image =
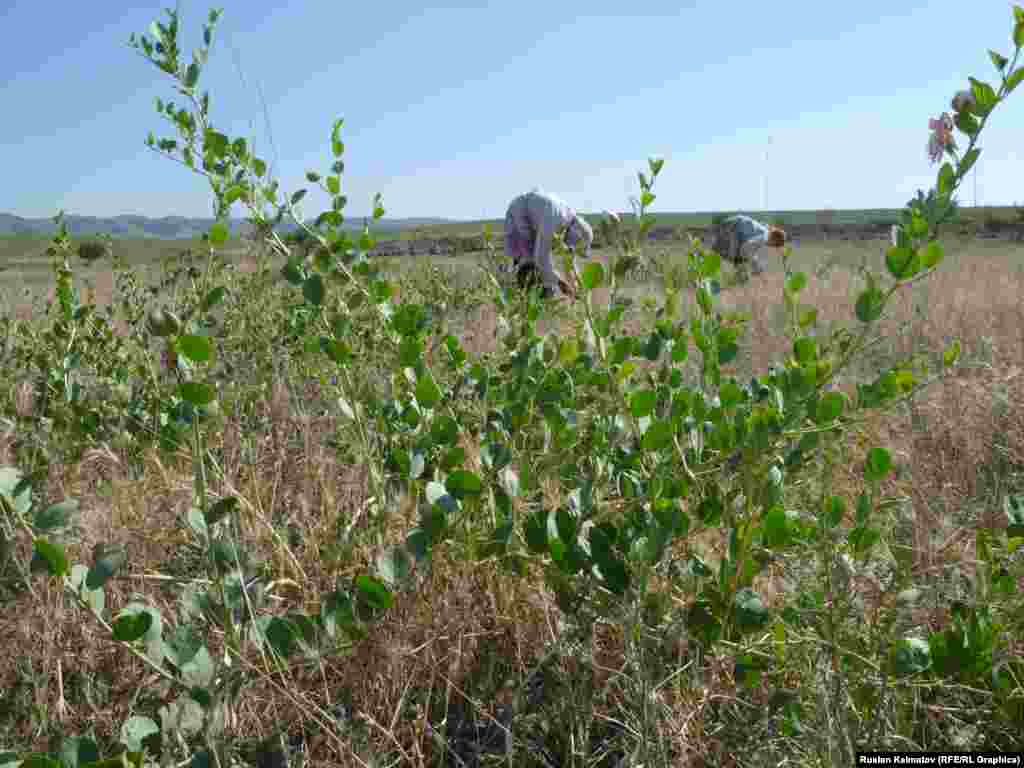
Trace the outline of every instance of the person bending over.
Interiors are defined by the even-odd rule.
[[[712,249],[736,267],[741,283],[748,279],[747,269],[756,274],[763,274],[765,267],[763,247],[782,247],[787,239],[784,230],[779,227],[766,225],[748,216],[737,215],[726,218],[717,225]]]
[[[511,258],[521,287],[525,288],[540,281],[546,297],[554,296],[558,289],[572,297],[576,293],[571,285],[554,267],[551,256],[553,237],[560,228],[565,228],[564,242],[570,249],[582,242],[584,255],[589,256],[593,235],[592,227],[573,209],[555,196],[536,188],[511,200],[507,210],[504,229],[506,254]]]

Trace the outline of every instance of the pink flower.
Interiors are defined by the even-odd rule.
[[[931,162],[938,162],[947,148],[955,146],[952,134],[953,128],[953,121],[949,114],[944,112],[938,119],[929,119],[929,128],[932,132],[928,144],[928,154]]]

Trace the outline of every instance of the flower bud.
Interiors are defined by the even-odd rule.
[[[976,105],[976,100],[973,93],[969,90],[961,90],[956,93],[952,100],[951,105],[952,109],[958,113],[966,110],[970,112]]]

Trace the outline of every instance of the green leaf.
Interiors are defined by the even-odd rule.
[[[790,533],[787,515],[783,507],[777,505],[772,507],[764,517],[762,522],[763,540],[764,546],[769,549],[773,549],[786,546],[790,538]]]
[[[321,338],[321,348],[328,357],[334,362],[340,366],[347,365],[353,358],[353,354],[350,348],[344,341],[332,339]]]
[[[657,398],[656,392],[650,389],[645,389],[634,392],[630,399],[630,411],[635,418],[640,418],[650,415],[654,410]]]
[[[966,153],[961,160],[958,170],[958,173],[961,178],[964,178],[974,165],[979,156],[981,151],[979,147],[974,147]]]
[[[223,286],[218,286],[207,293],[202,302],[201,307],[204,312],[208,311],[221,302],[227,293],[227,289]]]
[[[305,280],[303,284],[303,295],[307,302],[315,306],[320,306],[323,302],[325,294],[325,287],[323,279],[320,274],[314,274]]]
[[[101,543],[96,544],[93,551],[93,565],[90,569],[86,578],[85,585],[89,590],[96,590],[103,586],[124,564],[127,559],[127,552],[124,546],[116,544]]]
[[[937,191],[939,195],[945,196],[951,193],[954,183],[956,174],[950,162],[945,162],[941,167],[937,177]]]
[[[229,237],[229,229],[227,224],[222,221],[217,221],[212,226],[209,232],[209,240],[214,246],[221,245],[227,241]]]
[[[77,500],[65,500],[35,513],[32,525],[34,529],[40,532],[47,532],[59,530],[68,527],[79,506]]]
[[[853,548],[855,554],[859,556],[867,553],[880,539],[880,532],[878,529],[866,526],[858,526],[849,532],[849,541]]]
[[[814,339],[809,337],[800,337],[794,343],[794,356],[796,360],[802,364],[812,362],[817,359],[817,347]]]
[[[699,271],[702,278],[711,278],[719,273],[721,266],[721,255],[715,251],[709,251],[704,254]]]
[[[302,270],[298,264],[294,262],[288,262],[281,268],[281,273],[290,284],[294,286],[301,285],[305,279]]]
[[[803,272],[796,272],[789,277],[786,282],[786,289],[790,294],[795,295],[799,293],[807,284],[807,275]]]
[[[1017,87],[1024,78],[1024,67],[1022,67],[1017,69],[1007,78],[1005,86],[1006,92],[1007,95]]]
[[[93,765],[100,760],[98,747],[92,739],[87,737],[69,737],[63,739],[61,743],[60,756],[64,768],[84,768],[88,765]],[[0,754],[0,768],[5,768],[10,764],[4,759],[4,755]]]
[[[865,465],[865,477],[870,482],[875,482],[879,481],[889,473],[892,467],[892,463],[891,456],[888,450],[882,447],[875,447],[870,450]]]
[[[997,52],[990,49],[988,52],[990,59],[995,67],[1000,73],[1004,71],[1008,63],[1008,59]]]
[[[825,394],[819,401],[816,410],[816,423],[823,424],[831,423],[841,415],[845,404],[845,399],[842,393],[833,391]]]
[[[954,123],[958,129],[966,135],[971,137],[975,136],[980,128],[980,124],[977,117],[965,110],[957,113],[954,117]]]
[[[24,476],[22,472],[15,467],[5,466],[0,468],[0,496],[11,508],[14,513],[19,516],[27,514],[31,506],[31,488],[27,483],[23,483]]]
[[[628,589],[630,580],[628,571],[623,561],[614,554],[612,547],[612,538],[609,534],[610,524],[593,526],[589,532],[589,540],[591,551],[591,555],[600,572],[601,577],[610,591],[621,596]]]
[[[1013,41],[1016,47],[1019,48],[1024,47],[1024,20],[1019,20],[1015,26],[1013,34]]]
[[[581,277],[581,281],[584,287],[588,290],[592,290],[604,283],[604,266],[598,262],[590,262],[584,269]]]
[[[229,152],[230,143],[227,136],[217,131],[210,129],[205,133],[205,149],[218,159],[223,157]]]
[[[214,355],[213,345],[209,337],[197,335],[183,335],[177,338],[176,345],[178,352],[193,362],[198,363],[208,362],[212,360]]]
[[[876,288],[870,288],[865,290],[858,296],[855,307],[856,316],[861,322],[868,323],[877,320],[881,315],[884,308],[884,296],[881,291]]]
[[[340,194],[340,177],[332,175],[325,178],[325,182],[328,192],[333,196]]]
[[[68,573],[69,565],[63,547],[40,537],[34,540],[34,553],[46,566],[48,573],[53,576],[61,577]]]
[[[423,408],[432,408],[438,404],[442,398],[442,392],[429,373],[422,375],[417,382],[415,389],[415,393],[417,400]]]
[[[337,118],[332,126],[331,135],[332,154],[337,158],[343,154],[344,150],[344,145],[340,138],[340,132],[344,121],[343,118]]]
[[[737,592],[734,601],[734,611],[737,628],[744,633],[762,628],[769,621],[769,612],[760,595],[751,588],[743,588]]]
[[[254,173],[257,177],[262,178],[265,174],[267,169],[266,164],[262,159],[255,157],[251,159],[252,168]]]
[[[656,177],[659,173],[663,166],[664,162],[664,158],[648,158],[648,164],[652,177]]]
[[[960,356],[961,346],[960,341],[957,339],[950,344],[943,353],[943,365],[946,367],[953,365]]]
[[[643,436],[642,442],[642,446],[644,450],[653,452],[658,451],[671,445],[674,431],[671,421],[658,419],[653,421],[648,427]]]
[[[402,366],[407,367],[414,368],[421,362],[423,349],[423,343],[419,338],[412,336],[407,336],[402,339],[399,346],[399,361]]]
[[[153,620],[152,615],[147,611],[123,613],[112,623],[112,633],[115,640],[130,643],[140,639],[148,632]]]
[[[981,114],[986,114],[997,104],[998,100],[995,90],[987,83],[976,79],[972,77],[969,80],[971,84],[971,89]]]
[[[355,579],[355,587],[358,593],[358,600],[373,612],[382,612],[388,610],[393,603],[393,596],[384,583],[363,573]]]
[[[1008,538],[1015,538],[1024,537],[1024,495],[1011,494],[1007,494],[1004,499],[1003,506],[1008,519],[1007,534]]]
[[[474,496],[479,495],[482,491],[483,487],[481,479],[474,473],[470,471],[460,469],[451,473],[446,480],[445,485],[446,489],[454,498],[459,499],[469,496]]]
[[[918,674],[927,670],[931,665],[931,649],[927,641],[914,637],[908,637],[902,639],[893,650],[893,670],[896,675],[903,676]]]
[[[920,270],[920,257],[915,249],[907,247],[893,247],[888,250],[886,256],[886,265],[891,275],[898,279],[905,279],[911,277]]]
[[[936,239],[926,244],[922,260],[922,264],[926,269],[930,269],[936,266],[942,261],[944,253],[941,245]]]
[[[215,400],[216,396],[216,391],[213,386],[205,382],[191,381],[180,383],[178,390],[180,397],[195,406],[204,406],[209,404]]]
[[[195,62],[191,62],[186,71],[185,82],[184,84],[186,88],[193,89],[199,79],[199,65]]]
[[[377,558],[377,566],[378,572],[383,581],[391,588],[407,583],[412,573],[412,561],[407,546],[392,546]]]

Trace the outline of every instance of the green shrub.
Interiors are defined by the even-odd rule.
[[[0,469],[3,542],[25,540],[33,559],[19,565],[25,585],[41,572],[57,581],[85,615],[144,666],[160,708],[128,718],[118,735],[127,764],[142,766],[147,748],[166,764],[183,757],[194,765],[226,764],[236,745],[230,717],[250,685],[282,679],[290,664],[341,651],[368,634],[436,553],[447,549],[472,562],[495,561],[512,580],[536,569],[556,596],[571,640],[588,641],[600,622],[623,626],[636,673],[625,681],[638,708],[636,759],[669,763],[656,742],[654,627],[672,621],[704,652],[729,654],[737,687],[756,690],[794,650],[811,645],[820,655],[820,703],[785,700],[788,727],[798,736],[804,710],[818,705],[822,724],[852,701],[857,717],[844,720],[845,741],[821,735],[816,757],[821,764],[852,764],[854,745],[907,740],[926,691],[984,691],[1002,734],[1021,721],[1021,661],[1007,655],[1014,628],[997,607],[1020,573],[1010,556],[1024,530],[1022,501],[1007,496],[1008,530],[978,538],[983,578],[975,605],[954,606],[950,626],[916,635],[899,628],[900,607],[915,600],[907,564],[897,558],[884,590],[892,598],[868,623],[848,587],[850,579],[875,567],[893,501],[881,492],[894,463],[886,447],[873,446],[861,471],[863,488],[852,503],[827,491],[849,432],[868,412],[889,410],[948,373],[959,355],[959,341],[950,345],[930,372],[907,359],[888,366],[850,397],[829,385],[874,343],[879,321],[900,291],[930,275],[944,257],[938,233],[953,213],[952,197],[977,154],[976,142],[993,110],[1023,77],[994,54],[1002,86],[974,83],[975,103],[957,118],[970,140],[963,155],[944,140],[936,187],[907,203],[899,244],[887,251],[883,275],[866,268],[851,327],[819,332],[815,308],[799,301],[809,276],[786,266],[781,300],[793,353],[777,366],[745,383],[722,372],[737,357],[744,318],[719,308],[721,258],[694,241],[640,328],[628,325],[621,281],[641,261],[662,161],[653,157],[641,172],[633,219],[607,217],[601,226],[610,248],[608,262],[577,265],[559,241],[555,251],[581,289],[570,334],[538,334],[538,318],[554,308],[533,292],[510,294],[484,269],[474,283],[454,287],[451,272],[432,267],[418,283],[389,281],[369,254],[376,242],[367,225],[355,239],[344,228],[342,119],[330,127],[331,166],[306,177],[330,195],[331,206],[308,225],[297,211],[306,189],[283,198],[254,147],[211,128],[208,96],[196,90],[220,12],[211,11],[202,47],[188,64],[180,60],[177,12],[132,45],[170,77],[190,107],[156,101],[179,135],[147,144],[205,175],[214,194],[218,219],[207,234],[205,262],[178,264],[163,291],[148,295],[124,265],[114,264],[131,331],[119,341],[80,299],[67,257],[72,248],[61,215],[51,250],[58,285],[43,334],[19,345],[16,359],[44,383],[45,402],[19,425],[85,446],[123,428],[127,412],[168,450],[186,448],[194,459],[194,493],[184,532],[204,555],[205,580],[187,586],[176,614],[143,597],[111,614],[103,587],[128,563],[127,549],[113,541],[97,544],[88,563],[69,563],[64,546],[73,532],[77,503],[35,504],[30,487],[53,453],[25,454],[32,471]],[[274,612],[261,585],[268,569],[249,554],[239,499],[220,488],[208,441],[235,377],[225,367],[261,345],[305,371],[331,371],[331,396],[349,423],[338,450],[360,455],[370,477],[369,526],[408,501],[417,518],[404,540],[383,548],[372,567],[320,594],[320,606]],[[284,260],[279,303],[248,307],[248,285],[272,295],[268,262],[238,291],[218,250],[228,239],[227,215],[242,202],[267,249]],[[502,329],[498,354],[471,357],[447,321],[447,308],[488,300]],[[773,610],[754,585],[774,557],[799,559],[821,586]],[[84,372],[122,385],[134,376],[143,386],[114,413],[95,407],[81,392]],[[680,562],[672,547],[708,531],[721,531],[729,544],[715,572],[695,554]],[[94,765],[99,756],[94,741],[65,740],[61,755],[5,754],[38,765]],[[281,238],[274,229],[288,215],[306,238]],[[462,435],[482,446],[479,467],[468,460]],[[801,488],[816,477],[824,490],[802,505]],[[1024,11],[1015,8],[1017,53],[1024,42]],[[312,242],[310,260],[292,248]],[[218,313],[232,313],[231,334]],[[376,195],[373,220],[385,214]]]

